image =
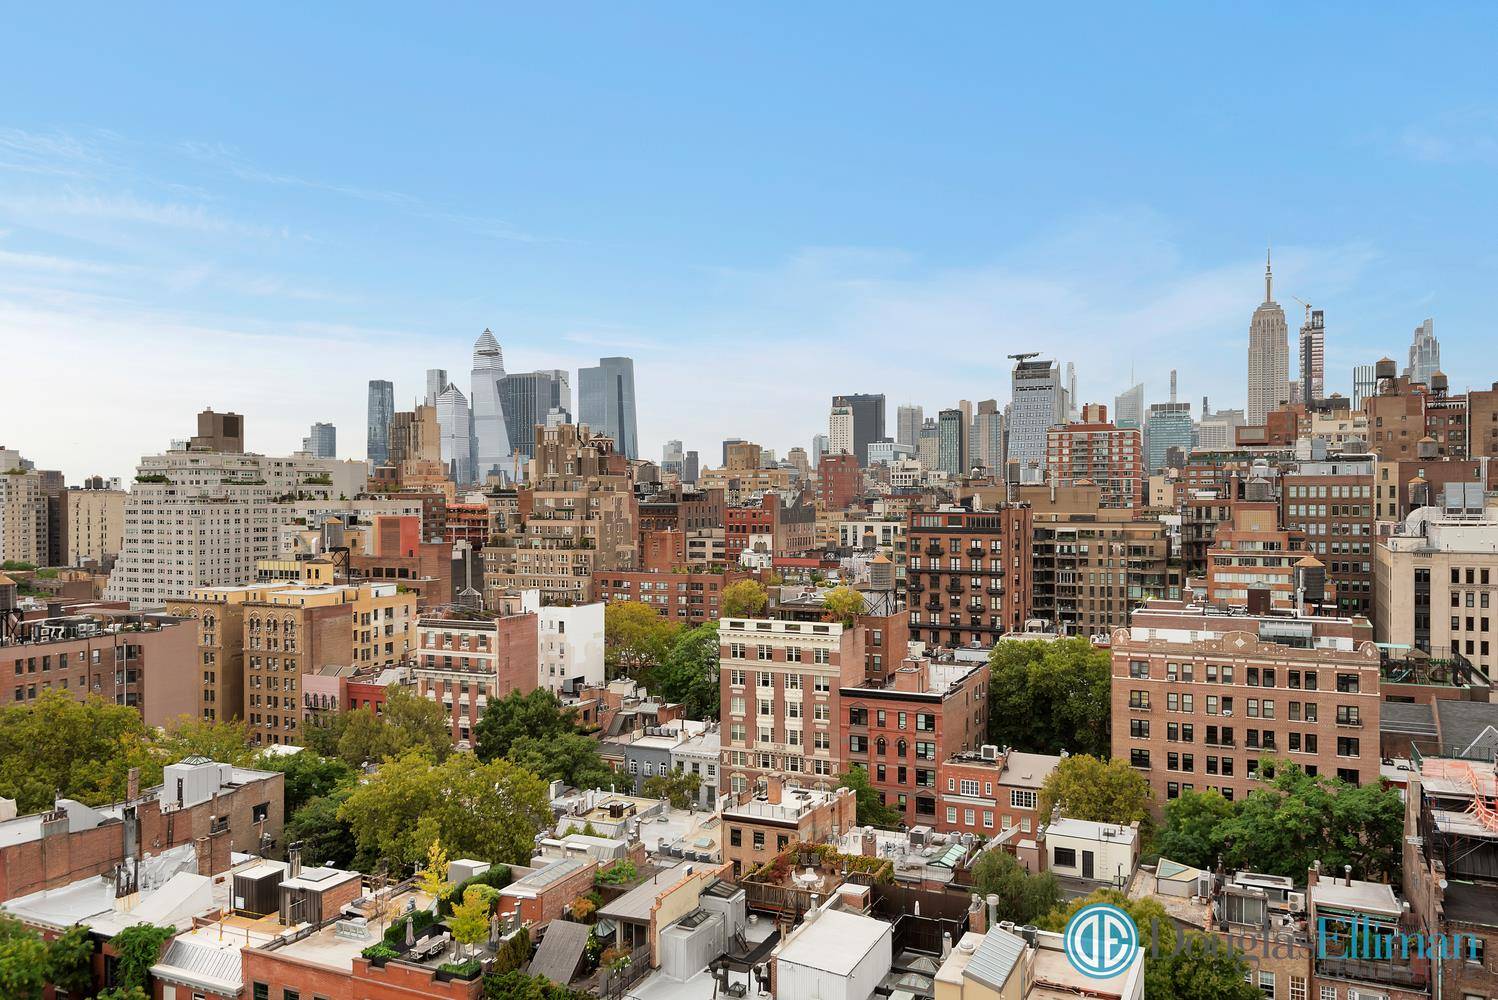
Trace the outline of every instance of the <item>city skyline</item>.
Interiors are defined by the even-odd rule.
[[[1296,23],[1300,43],[1317,47],[1322,84],[1308,97],[1296,83],[1297,55],[1226,11],[1033,22],[1036,38],[1069,37],[1079,68],[1061,75],[1037,45],[1001,65],[977,57],[994,12],[969,12],[962,32],[909,32],[877,17],[851,27],[827,12],[801,12],[798,28],[747,13],[701,12],[677,20],[601,10],[583,26],[539,14],[473,15],[467,38],[506,37],[498,52],[470,47],[445,25],[364,26],[366,63],[347,60],[345,26],[308,18],[299,38],[328,59],[299,61],[281,51],[282,35],[205,10],[154,36],[117,11],[67,30],[100,53],[83,72],[58,79],[61,31],[53,11],[20,11],[16,30],[32,40],[0,73],[15,101],[0,125],[0,319],[20,371],[60,371],[56,345],[67,347],[70,384],[97,408],[41,424],[27,444],[39,462],[69,475],[129,475],[129,458],[160,449],[185,417],[209,404],[247,414],[265,453],[291,452],[314,420],[343,427],[344,458],[356,456],[369,379],[392,379],[399,407],[425,396],[424,371],[444,366],[459,384],[473,338],[489,326],[528,370],[578,370],[614,354],[635,359],[640,455],[675,437],[706,457],[724,437],[754,435],[781,454],[825,425],[826,399],[853,386],[937,411],[961,399],[1006,398],[1008,353],[1035,350],[1078,363],[1079,403],[1109,401],[1127,388],[1130,367],[1161,402],[1169,369],[1180,368],[1182,397],[1245,407],[1242,365],[1264,243],[1274,243],[1277,288],[1327,311],[1326,390],[1350,395],[1352,366],[1406,355],[1412,328],[1434,316],[1448,371],[1479,371],[1488,325],[1486,219],[1495,121],[1482,110],[1496,87],[1483,71],[1488,33],[1430,18],[1412,27],[1370,17],[1348,45],[1342,20],[1313,11]],[[473,94],[472,110],[431,109],[369,69],[405,44],[439,35],[456,56],[425,68],[435,89]],[[745,366],[731,379],[701,379],[701,365],[751,340],[761,351],[838,350],[838,370],[797,385]],[[1417,44],[1440,45],[1448,71],[1412,89],[1365,67],[1396,64]],[[240,44],[214,58],[215,93],[186,95],[168,81],[209,72],[192,40],[226,33]],[[0,415],[12,427],[49,403],[42,379],[10,385]],[[1293,154],[1292,102],[1316,125],[1317,143]],[[346,358],[333,379],[317,365],[285,365],[287,353]],[[1138,59],[1137,38],[1176,52],[1170,68]],[[1183,72],[1203,81],[1202,101],[1180,103],[1174,83]],[[622,68],[599,56],[624,41],[641,57]],[[1045,68],[1048,89],[1019,99],[1015,87]],[[835,27],[855,41],[831,53],[815,40]],[[137,407],[116,388],[121,379],[158,405]],[[1209,51],[1188,42],[1205,32],[1233,39]],[[1264,135],[1284,134],[1284,156],[1266,153]],[[973,120],[1005,120],[1005,130],[974,133]],[[739,67],[717,73],[709,48]],[[1213,343],[1222,360],[1181,349]],[[134,54],[107,42],[141,35]]]

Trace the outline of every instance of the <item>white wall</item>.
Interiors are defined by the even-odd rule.
[[[604,656],[604,603],[598,603],[568,607],[545,606],[537,608],[539,627],[538,685],[556,691],[564,680],[581,676],[588,685],[602,685],[605,677]]]

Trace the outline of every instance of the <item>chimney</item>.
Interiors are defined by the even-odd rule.
[[[766,798],[768,803],[773,804],[780,804],[782,800],[782,788],[783,782],[781,777],[777,775],[772,775],[767,778]]]
[[[1345,885],[1347,887],[1351,887],[1352,879],[1352,865],[1344,865]]]
[[[974,893],[971,897],[968,914],[970,931],[981,934],[987,931],[986,911],[982,899],[978,894]]]
[[[861,841],[861,852],[864,857],[877,857],[877,837],[872,826],[867,826],[862,830]]]
[[[288,845],[288,879],[293,879],[298,877],[301,873],[302,868],[301,863],[301,845],[299,841]]]

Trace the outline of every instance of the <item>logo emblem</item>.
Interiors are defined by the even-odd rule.
[[[1098,903],[1083,907],[1070,918],[1064,930],[1063,943],[1065,955],[1073,967],[1088,977],[1100,979],[1110,978],[1124,971],[1133,961],[1139,945],[1138,929],[1127,912],[1110,904]]]

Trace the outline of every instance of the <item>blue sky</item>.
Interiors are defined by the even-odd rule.
[[[391,377],[403,403],[417,395],[425,367],[448,367],[465,389],[470,344],[486,325],[500,337],[511,369],[574,367],[617,352],[636,357],[642,449],[652,456],[670,436],[711,455],[724,436],[751,437],[782,452],[824,429],[830,393],[873,390],[935,410],[958,399],[1007,398],[1009,352],[1038,349],[1077,363],[1083,399],[1111,402],[1133,368],[1158,400],[1176,366],[1184,399],[1242,406],[1248,319],[1260,296],[1264,245],[1274,243],[1278,297],[1296,325],[1294,294],[1327,311],[1329,387],[1348,392],[1351,366],[1386,353],[1401,359],[1415,324],[1432,315],[1454,386],[1489,384],[1498,152],[1498,78],[1490,70],[1498,8],[1467,5],[1376,11],[1269,4],[1096,7],[1067,11],[878,5],[575,5],[513,9],[263,6],[248,10],[182,6],[152,17],[118,7],[13,9],[0,79],[0,442],[68,475],[129,474],[138,456],[186,433],[204,404],[246,413],[253,450],[290,451],[313,420],[334,420],[344,456],[363,457],[365,381]]]

